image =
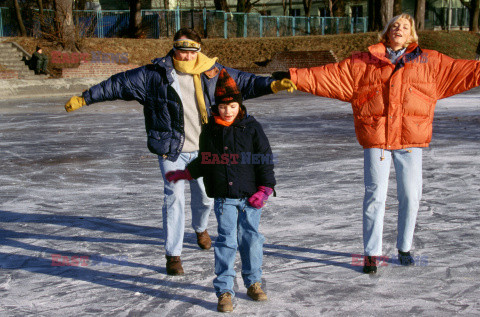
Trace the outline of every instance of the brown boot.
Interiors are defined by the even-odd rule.
[[[218,299],[217,311],[222,312],[232,312],[233,310],[233,306],[230,293],[226,292],[226,293],[221,294]]]
[[[211,240],[207,231],[206,229],[205,231],[204,231],[200,233],[196,232],[197,238],[197,242],[200,248],[205,250],[209,250],[211,247]]]
[[[252,300],[257,301],[265,301],[267,300],[267,296],[261,288],[261,283],[259,282],[257,282],[253,284],[247,289],[247,294]]]
[[[167,262],[166,265],[166,270],[168,275],[183,275],[184,271],[181,263],[180,256],[170,256],[166,255]]]

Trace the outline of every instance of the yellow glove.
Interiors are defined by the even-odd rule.
[[[71,112],[76,110],[86,105],[85,99],[83,97],[73,96],[65,105],[65,109],[67,112]]]
[[[287,90],[288,92],[293,93],[297,88],[293,82],[290,79],[284,78],[285,79],[273,81],[271,84],[271,88],[274,94],[275,93],[276,93],[283,90]]]

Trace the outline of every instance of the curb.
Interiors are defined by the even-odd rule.
[[[18,79],[0,80],[0,100],[11,99],[18,99],[38,97],[67,96],[79,95],[85,90],[94,85],[108,78],[98,77],[97,78],[56,79],[44,79],[38,80]]]

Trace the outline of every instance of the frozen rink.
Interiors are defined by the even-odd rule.
[[[214,250],[202,251],[197,246],[193,230],[189,225],[191,214],[188,208],[184,248],[182,258],[186,275],[179,277],[166,276],[162,232],[161,208],[163,200],[163,186],[157,158],[147,150],[142,107],[136,102],[107,102],[85,107],[73,113],[66,113],[62,106],[69,98],[0,100],[0,316],[205,316],[220,315],[216,310],[217,301],[212,284],[214,276]],[[425,316],[480,315],[480,178],[480,89],[440,101],[437,105],[432,146],[424,151],[423,194],[412,251],[418,263],[415,267],[402,268],[389,259],[374,276],[362,274],[356,255],[362,253],[363,152],[355,137],[352,112],[349,104],[296,92],[293,96],[285,93],[247,101],[246,106],[263,126],[278,160],[275,170],[277,181],[277,196],[270,199],[262,214],[261,232],[265,235],[263,276],[269,300],[259,304],[248,299],[239,273],[240,263],[237,256],[237,280],[234,316],[366,316],[393,315]],[[395,173],[392,169],[385,219],[383,252],[385,256],[395,255],[397,212]],[[216,238],[216,220],[212,211],[208,231]]]

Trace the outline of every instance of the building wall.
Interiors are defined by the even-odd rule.
[[[292,6],[293,12],[290,14],[288,6],[285,13],[283,9],[282,0],[262,0],[253,8],[252,12],[258,12],[262,14],[278,16],[286,15],[294,15],[305,16],[302,0],[292,0]],[[208,10],[215,10],[214,0],[166,0],[170,9],[175,9],[177,6],[181,9],[190,9],[193,7],[197,9],[203,9],[204,7]],[[128,1],[108,0],[93,0],[87,5],[87,9],[118,10],[129,10]],[[367,16],[367,0],[353,0],[351,1],[346,1],[346,6],[345,11],[348,16],[355,15],[356,11],[355,7],[362,7],[360,16]],[[323,0],[313,2],[310,12],[311,16],[328,16],[328,1]],[[142,9],[165,9],[164,0],[142,0]],[[232,12],[236,11],[237,0],[226,0]]]

